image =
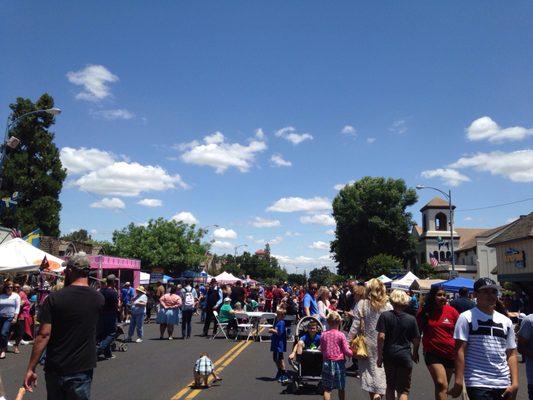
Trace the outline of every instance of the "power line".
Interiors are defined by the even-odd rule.
[[[531,201],[533,200],[533,197],[529,197],[531,198],[528,198],[516,201],[487,206],[477,208],[465,209],[459,209],[454,212],[460,212],[475,211],[489,209],[501,207]]]

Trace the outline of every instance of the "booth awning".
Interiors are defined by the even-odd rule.
[[[414,281],[420,279],[410,271],[401,278],[392,282],[391,285],[391,289],[396,289],[409,290],[411,286]]]
[[[447,281],[442,283],[437,283],[431,286],[439,285],[443,287],[445,291],[449,292],[456,293],[463,287],[466,287],[470,292],[473,291],[474,281],[473,279],[463,278],[464,277],[459,277]]]
[[[63,270],[62,264],[64,260],[54,256],[37,248],[20,238],[15,238],[1,245],[0,246],[0,273],[11,273],[31,271],[36,271],[40,266],[45,256],[46,256],[49,266],[48,270],[50,271],[59,272]]]
[[[226,283],[226,284],[230,283],[234,283],[238,281],[243,281],[232,274],[225,271],[220,274],[216,276],[215,277],[218,283]]]
[[[445,280],[439,279],[419,279],[414,281],[410,288],[410,290],[417,291],[428,291],[430,290],[432,285],[435,284],[440,284],[444,282],[445,282]]]

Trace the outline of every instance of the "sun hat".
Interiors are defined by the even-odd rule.
[[[136,291],[138,291],[144,294],[146,294],[146,291],[144,287],[142,286],[140,286],[136,288]]]

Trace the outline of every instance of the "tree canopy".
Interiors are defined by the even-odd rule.
[[[414,254],[414,243],[410,233],[413,224],[412,215],[405,209],[417,202],[417,195],[415,189],[407,188],[403,179],[397,179],[378,177],[365,177],[354,183],[346,186],[338,193],[333,202],[333,216],[336,222],[335,238],[331,244],[331,250],[338,265],[339,274],[364,275],[366,271],[367,261],[370,257],[383,253],[399,258],[404,262]]]
[[[327,266],[322,266],[324,267],[312,269],[309,275],[309,280],[316,282],[321,286],[328,286],[334,284],[339,284],[345,281],[346,279],[345,277],[336,274],[330,270]]]
[[[201,229],[196,229],[195,225],[190,225],[180,222],[159,218],[150,221],[144,226],[131,223],[124,229],[113,232],[112,245],[104,247],[107,254],[120,257],[140,259],[143,268],[162,267],[168,274],[178,274],[187,269],[197,270],[205,258],[210,245],[202,240],[207,232]]]
[[[365,275],[369,277],[376,277],[393,273],[399,273],[403,268],[403,263],[401,259],[387,254],[379,254],[374,256],[373,256],[368,259],[366,265]]]
[[[61,237],[61,239],[68,241],[77,242],[88,242],[92,241],[92,238],[90,234],[88,234],[87,230],[83,229],[78,230],[70,233]]]
[[[44,235],[59,236],[59,228],[61,204],[58,199],[66,176],[66,171],[62,166],[59,156],[59,150],[53,142],[54,134],[49,129],[54,123],[54,117],[48,113],[42,112],[23,117],[18,123],[11,127],[9,134],[19,139],[20,143],[16,149],[7,149],[2,176],[0,198],[11,197],[14,192],[19,192],[18,204],[14,208],[4,209],[0,217],[0,223],[5,226],[19,229],[25,234],[40,228]],[[30,112],[54,107],[54,101],[52,97],[45,93],[34,103],[29,99],[17,98],[16,102],[10,105],[12,112],[9,122],[13,121],[24,114]]]

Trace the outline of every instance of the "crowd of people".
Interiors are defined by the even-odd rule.
[[[217,334],[217,323],[227,324],[227,330],[237,332],[237,313],[242,310],[272,312],[277,316],[270,330],[270,348],[276,368],[276,379],[285,385],[292,379],[285,362],[285,352],[293,362],[308,348],[322,352],[322,385],[325,400],[337,389],[340,400],[346,397],[346,372],[351,371],[360,378],[360,385],[372,400],[409,399],[413,364],[419,363],[419,347],[422,343],[423,359],[435,388],[434,399],[439,400],[460,396],[466,392],[471,400],[515,398],[518,388],[518,370],[517,347],[526,360],[528,377],[533,377],[533,314],[522,321],[516,343],[515,326],[505,305],[515,305],[521,311],[525,304],[514,298],[502,303],[499,298],[499,288],[491,279],[483,278],[475,281],[473,297],[465,287],[453,301],[442,287],[433,287],[425,296],[399,290],[389,291],[381,281],[373,279],[365,283],[352,280],[342,285],[321,286],[311,281],[306,285],[244,285],[239,281],[232,285],[219,284],[214,278],[206,285],[189,282],[134,288],[128,281],[119,289],[116,277],[110,274],[97,290],[90,283],[88,258],[80,253],[66,262],[65,282],[50,293],[43,302],[38,316],[39,332],[33,336],[35,294],[30,287],[9,281],[4,282],[0,296],[0,358],[5,358],[9,338],[13,338],[13,355],[19,352],[18,346],[23,339],[34,339],[32,352],[24,382],[25,388],[31,391],[36,378],[35,367],[44,362],[46,386],[50,399],[89,399],[93,371],[98,358],[114,358],[112,346],[117,336],[117,327],[125,325],[125,341],[143,342],[143,324],[154,321],[159,325],[160,339],[171,340],[178,338],[174,331],[176,326],[181,327],[181,340],[191,339],[191,319],[196,313],[203,324],[202,336],[209,337]],[[288,324],[303,317],[314,317],[317,321],[310,323],[291,349],[287,348]],[[207,354],[202,354],[194,366],[195,382],[207,384],[207,374],[219,379]],[[345,360],[352,360],[351,368],[345,366]],[[529,386],[531,399],[533,386]]]

